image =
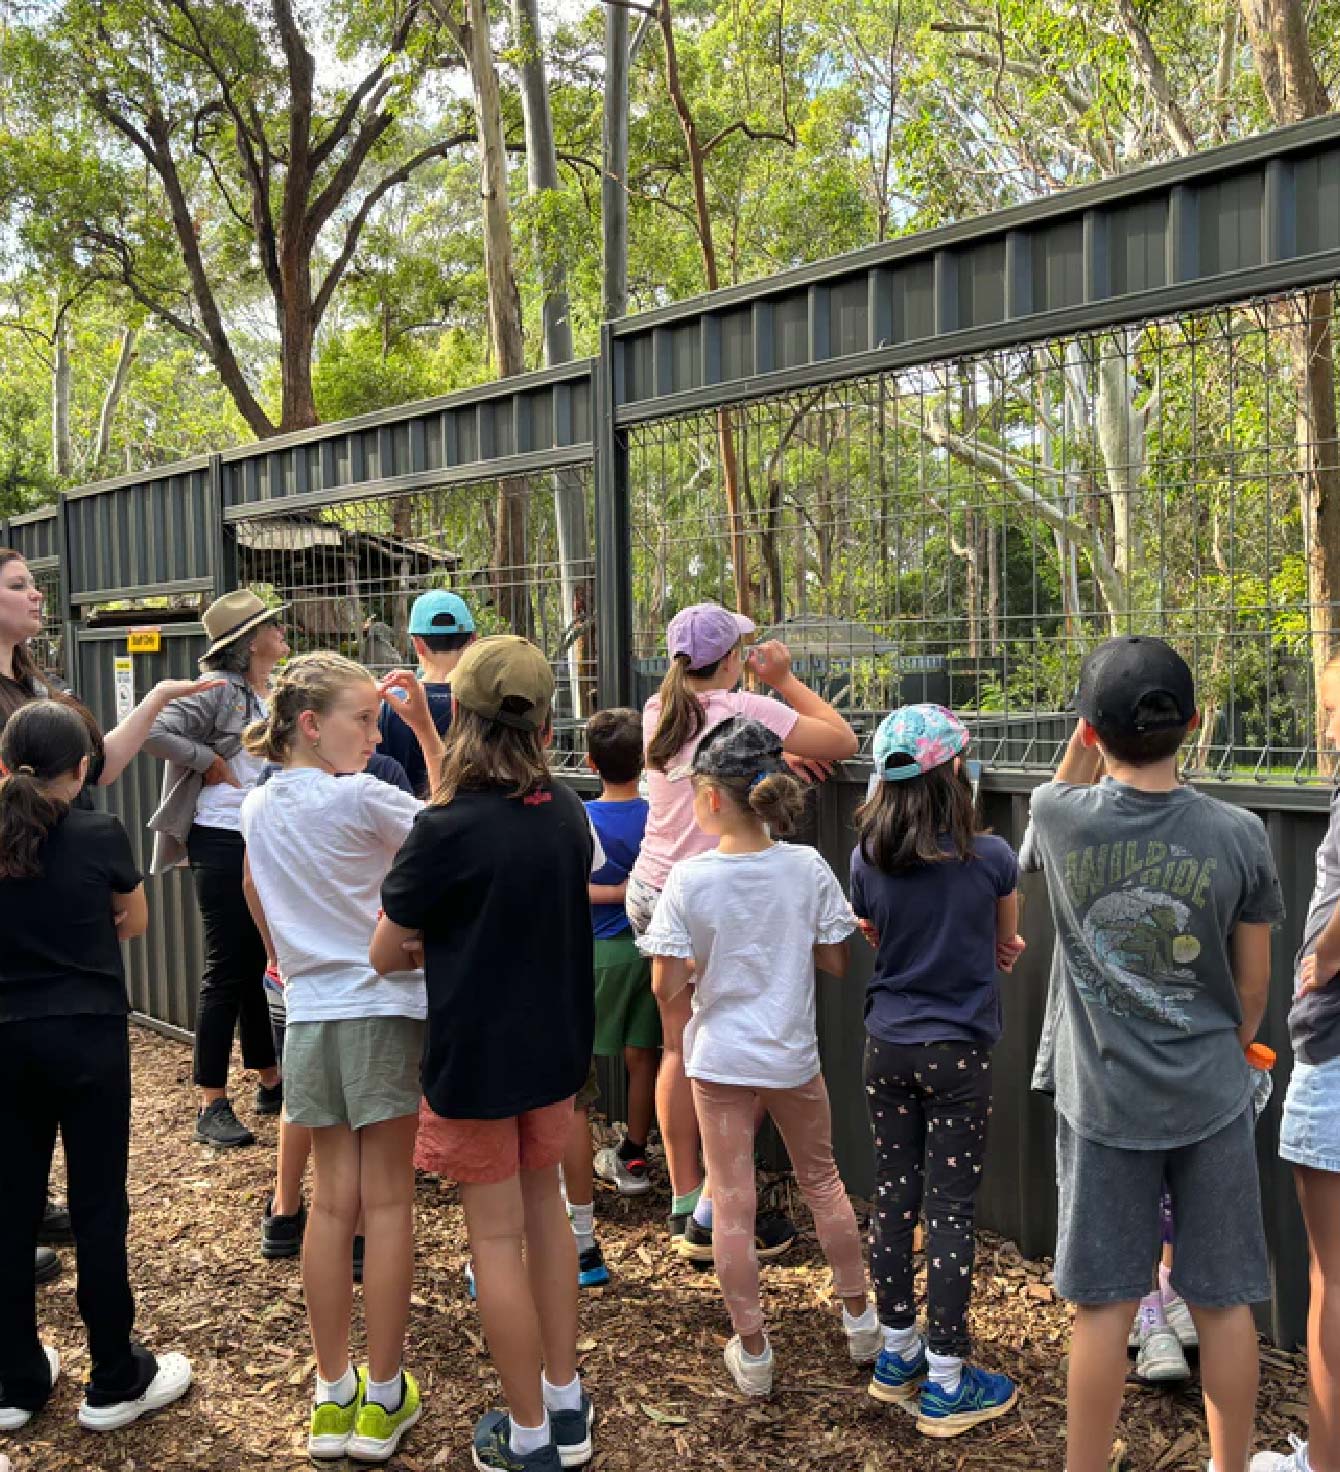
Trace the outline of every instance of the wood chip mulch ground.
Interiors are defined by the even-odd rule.
[[[1024,1261],[1010,1243],[982,1238],[972,1324],[982,1363],[1009,1372],[1023,1386],[1018,1412],[956,1440],[935,1443],[916,1434],[911,1418],[868,1399],[865,1373],[848,1363],[827,1273],[803,1207],[795,1207],[803,1241],[786,1263],[764,1270],[765,1299],[779,1368],[776,1394],[763,1404],[736,1395],[719,1357],[729,1331],[714,1277],[681,1264],[665,1253],[662,1193],[632,1203],[604,1191],[597,1198],[598,1233],[613,1275],[611,1287],[583,1295],[582,1372],[598,1409],[596,1472],[783,1472],[889,1472],[910,1467],[935,1472],[1063,1468],[1065,1308],[1053,1298],[1048,1264]],[[75,1303],[73,1252],[62,1248],[65,1274],[38,1293],[43,1335],[61,1351],[65,1366],[52,1403],[25,1431],[0,1441],[16,1472],[235,1472],[309,1466],[303,1447],[312,1369],[297,1261],[265,1264],[258,1255],[259,1223],[271,1183],[275,1122],[257,1121],[258,1148],[218,1153],[191,1143],[190,1054],[182,1044],[136,1029],[131,1261],[138,1302],[138,1332],[151,1348],[184,1350],[195,1366],[196,1384],[185,1402],[127,1430],[97,1439],[74,1422],[88,1361]],[[466,1243],[454,1191],[422,1176],[418,1188],[417,1262],[408,1358],[424,1389],[426,1413],[391,1466],[404,1472],[468,1468],[471,1425],[499,1393],[462,1279]],[[1196,1389],[1169,1393],[1129,1386],[1117,1462],[1134,1472],[1204,1468],[1208,1455]],[[1267,1348],[1263,1362],[1260,1444],[1282,1448],[1305,1414],[1302,1360]],[[233,1096],[248,1123],[254,1079],[237,1079]]]

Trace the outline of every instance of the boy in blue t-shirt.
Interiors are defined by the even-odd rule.
[[[436,588],[419,596],[412,605],[408,630],[421,671],[420,677],[438,735],[445,736],[452,716],[450,677],[463,652],[476,639],[476,626],[468,607],[456,593]],[[380,752],[399,762],[408,775],[414,794],[426,800],[430,796],[428,772],[417,738],[389,702],[383,702],[379,718]]]

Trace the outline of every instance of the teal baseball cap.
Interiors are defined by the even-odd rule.
[[[453,635],[475,632],[476,626],[473,617],[464,601],[455,593],[440,589],[426,592],[416,599],[411,610],[408,632],[416,636]]]
[[[969,743],[969,733],[958,717],[946,708],[931,704],[918,704],[899,708],[890,713],[877,730],[873,744],[873,758],[876,774],[882,781],[901,781],[915,778],[951,760],[965,750]]]

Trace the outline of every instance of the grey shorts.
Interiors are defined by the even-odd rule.
[[[287,1024],[283,1068],[285,1114],[291,1123],[317,1128],[346,1124],[353,1130],[419,1112],[420,1070],[427,1022],[403,1017],[375,1017],[333,1021],[291,1022]]]
[[[1161,1244],[1160,1195],[1166,1181],[1172,1201],[1174,1259],[1172,1285],[1190,1305],[1219,1308],[1266,1301],[1271,1294],[1250,1108],[1219,1132],[1195,1144],[1168,1150],[1133,1150],[1102,1145],[1077,1135],[1062,1117],[1057,1119],[1059,1222],[1055,1272],[1057,1293],[1074,1304],[1095,1305],[1138,1300],[1150,1291]]]

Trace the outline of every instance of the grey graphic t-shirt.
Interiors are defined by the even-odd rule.
[[[1275,923],[1285,910],[1264,827],[1257,817],[1185,787],[1164,793],[1146,793],[1108,779],[1093,787],[1053,783],[1037,788],[1032,798],[1032,861],[1045,869],[1058,945],[1037,1087],[1054,1084],[1057,1110],[1077,1133],[1102,1144],[1129,1149],[1173,1149],[1208,1137],[1231,1122],[1248,1104],[1253,1083],[1236,1034],[1242,1015],[1231,968],[1229,936],[1239,923]]]
[[[1289,1017],[1291,1041],[1297,1058],[1308,1065],[1320,1065],[1340,1056],[1340,978],[1335,978],[1327,986],[1303,996],[1296,996]],[[1316,854],[1316,881],[1307,916],[1302,943],[1295,968],[1295,989],[1297,985],[1297,966],[1314,951],[1320,936],[1340,900],[1340,787],[1332,794],[1329,824],[1326,835]]]

